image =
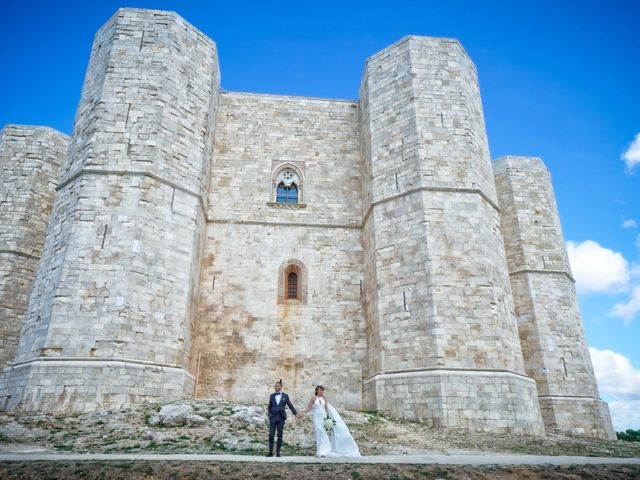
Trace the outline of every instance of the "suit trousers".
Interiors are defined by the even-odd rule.
[[[274,438],[277,431],[277,446],[276,453],[279,454],[281,450],[283,439],[283,431],[285,423],[285,418],[281,414],[277,414],[269,418],[270,423],[269,434],[269,452],[273,454]]]

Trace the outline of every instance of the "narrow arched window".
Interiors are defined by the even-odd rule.
[[[296,272],[289,272],[287,279],[287,299],[298,299],[298,276]]]
[[[278,297],[277,302],[281,303],[296,304],[300,303],[304,304],[307,300],[307,272],[305,267],[300,261],[291,259],[282,264],[279,270],[278,278]]]
[[[282,182],[277,186],[276,198],[276,202],[281,203],[298,203],[298,189],[295,183],[293,183],[287,186]]]

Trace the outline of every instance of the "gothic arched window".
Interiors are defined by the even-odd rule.
[[[292,164],[288,163],[275,170],[272,179],[273,197],[273,201],[278,204],[284,204],[300,206],[303,201],[303,196],[302,173]]]

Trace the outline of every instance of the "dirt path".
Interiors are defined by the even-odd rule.
[[[489,453],[478,455],[457,454],[447,455],[438,454],[408,455],[373,455],[354,458],[318,458],[311,456],[284,456],[280,458],[267,458],[263,456],[221,454],[223,455],[199,454],[79,454],[31,453],[29,454],[0,454],[0,462],[76,462],[99,461],[125,461],[129,462],[140,461],[220,462],[310,464],[401,464],[424,465],[432,464],[445,465],[603,465],[640,465],[640,458],[565,456],[553,456]]]
[[[477,466],[459,465],[393,464],[295,463],[180,461],[112,461],[38,461],[0,462],[0,477],[4,480],[74,480],[78,479],[105,480],[175,480],[179,479],[202,480],[220,479],[229,480],[259,479],[306,480],[328,479],[333,480],[355,480],[372,479],[405,480],[418,479],[441,480],[576,480],[584,479],[596,480],[637,480],[640,476],[640,465],[497,465]]]

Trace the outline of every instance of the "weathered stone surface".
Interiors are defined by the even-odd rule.
[[[14,442],[23,442],[41,439],[43,439],[49,436],[49,432],[45,430],[37,428],[27,428],[16,422],[12,422],[1,426],[0,427],[0,438]]]
[[[48,359],[44,358],[8,367],[3,373],[0,383],[0,393],[4,399],[4,408],[9,410],[40,411],[52,412],[59,411],[93,412],[107,407],[132,403],[166,401],[176,400],[184,397],[186,392],[194,392],[194,378],[182,368],[149,365],[131,361],[119,361],[111,359],[80,360],[74,359]]]
[[[265,405],[274,380],[283,379],[295,406],[302,410],[319,382],[337,407],[376,409],[435,426],[541,435],[546,428],[606,436],[610,425],[604,404],[598,400],[550,185],[538,170],[521,170],[517,190],[496,169],[497,189],[488,149],[475,66],[455,39],[408,37],[368,58],[358,101],[221,92],[215,43],[174,13],[121,8],[96,35],[71,142],[60,175],[50,169],[40,178],[47,188],[8,188],[14,204],[0,238],[42,255],[32,287],[36,262],[13,255],[1,268],[2,332],[9,332],[0,348],[0,361],[12,361],[0,378],[0,405],[6,409],[89,412],[133,402],[173,401],[194,395]],[[219,413],[241,428],[262,429],[266,413],[254,407],[204,415],[212,420]],[[14,141],[2,158],[48,158],[49,153],[29,155],[39,138],[34,130],[26,142]],[[277,184],[297,187],[297,202],[277,202]],[[254,448],[217,432],[209,440],[241,449]],[[20,216],[18,190],[32,200],[34,215]],[[2,178],[27,180],[20,167],[3,166]],[[186,406],[172,405],[179,422],[198,414]],[[38,224],[33,239],[23,236],[31,222]],[[556,368],[560,350],[566,370]],[[158,413],[150,422],[161,425],[164,421]],[[524,282],[538,293],[529,296]],[[54,142],[59,153],[65,139]]]
[[[364,312],[360,294],[363,259],[360,225],[360,158],[358,150],[358,111],[356,102],[247,94],[221,93],[212,168],[207,229],[200,285],[200,295],[191,369],[196,371],[200,362],[198,395],[258,403],[267,400],[274,381],[282,378],[295,406],[299,409],[313,393],[314,384],[325,384],[329,394],[340,391],[338,402],[350,408],[361,408],[362,365],[366,355]],[[289,209],[272,206],[271,175],[280,166],[294,161],[304,177],[303,183],[305,208]],[[278,302],[279,272],[292,261],[298,261],[309,274],[305,281],[306,301]]]
[[[389,374],[380,374],[365,382],[366,401],[392,416],[420,422],[432,427],[466,428],[471,430],[534,435],[540,435],[543,430],[537,398],[535,382],[524,375],[517,375],[512,373],[489,371],[459,371],[434,369],[429,371],[404,372]]]
[[[268,425],[267,408],[248,405],[240,405],[233,408],[233,413],[230,417],[230,419],[239,425],[252,426],[263,426]]]

